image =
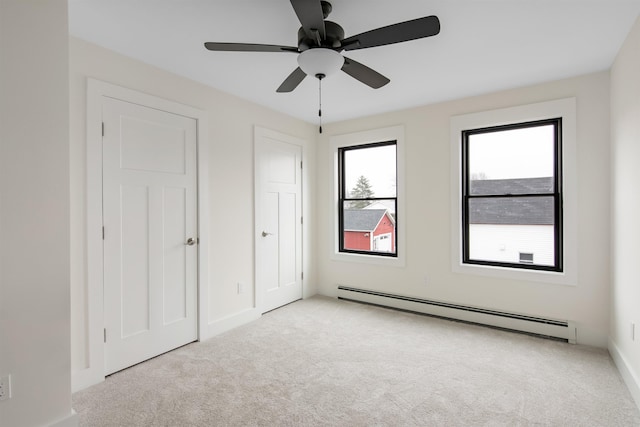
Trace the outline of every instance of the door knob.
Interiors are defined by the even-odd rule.
[[[191,246],[195,245],[196,241],[196,239],[192,238],[188,238],[185,244],[186,245]]]
[[[260,234],[262,234],[262,237],[266,237],[270,235],[272,235],[272,233],[269,233],[264,231]]]

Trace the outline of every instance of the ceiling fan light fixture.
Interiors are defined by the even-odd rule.
[[[325,48],[312,48],[300,53],[297,59],[300,68],[309,76],[315,76],[319,75],[328,76],[340,70],[344,63],[344,57],[339,53],[331,49]]]

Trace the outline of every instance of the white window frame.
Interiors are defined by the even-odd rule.
[[[557,100],[462,115],[451,117],[450,123],[451,163],[451,210],[452,214],[451,233],[452,242],[451,253],[452,271],[456,273],[488,276],[511,279],[575,286],[577,282],[577,169],[576,142],[576,98],[566,98]],[[557,118],[562,117],[562,157],[563,219],[563,272],[539,271],[505,267],[464,264],[462,254],[462,147],[462,131],[511,124]]]
[[[340,135],[332,136],[329,145],[333,161],[332,181],[333,191],[331,195],[332,199],[330,205],[331,211],[329,216],[331,233],[330,260],[400,267],[404,267],[406,258],[405,207],[404,197],[405,191],[404,170],[405,172],[404,155],[405,151],[404,126],[389,127]],[[358,254],[339,252],[339,232],[338,209],[339,192],[338,165],[339,148],[351,147],[381,142],[396,141],[396,186],[397,209],[396,236],[396,257],[383,256],[374,254]]]

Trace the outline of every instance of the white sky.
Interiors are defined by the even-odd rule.
[[[346,189],[349,191],[354,188],[358,178],[362,175],[368,179],[374,193],[374,197],[395,197],[396,183],[396,145],[390,145],[388,146],[372,147],[370,148],[346,151],[345,156],[346,169],[345,167]]]
[[[487,179],[550,177],[554,175],[553,167],[554,159],[553,155],[554,129],[552,125],[521,129],[470,135],[469,141],[469,166],[470,174],[484,173]]]

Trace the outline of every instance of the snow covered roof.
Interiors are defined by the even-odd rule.
[[[554,225],[553,197],[514,197],[512,198],[475,198],[470,200],[469,209],[469,224],[536,225]],[[539,178],[505,179],[499,180],[474,180],[471,184],[471,195],[497,195],[510,194],[515,196],[525,194],[547,194],[553,192],[553,178],[549,177]]]
[[[380,221],[387,211],[386,209],[344,209],[344,231],[362,231],[373,232],[376,228]]]

